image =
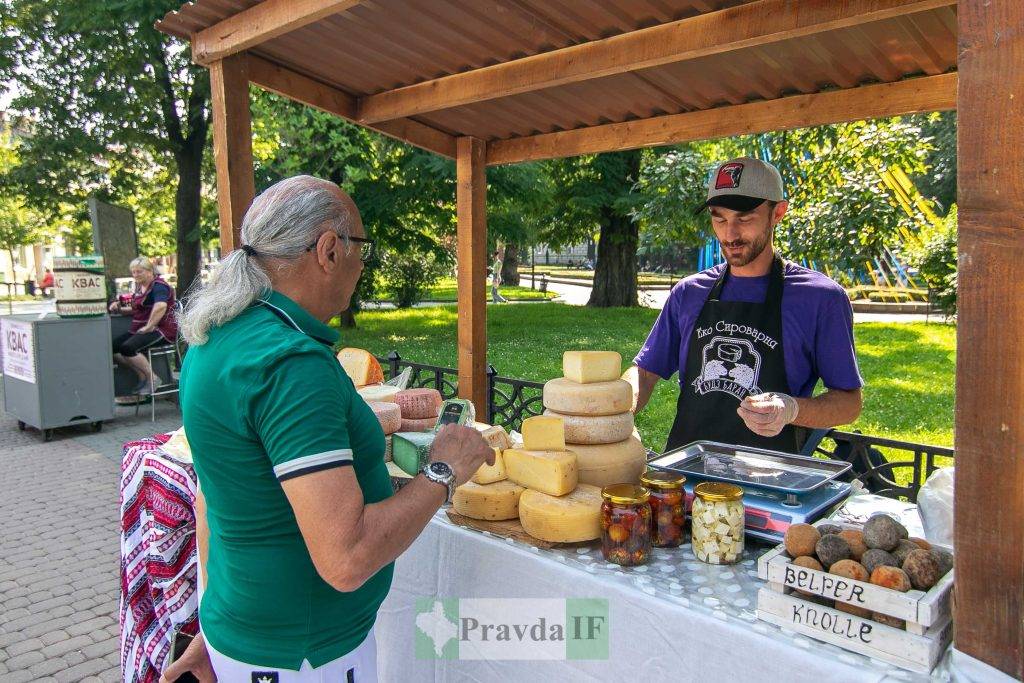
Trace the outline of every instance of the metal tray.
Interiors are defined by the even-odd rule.
[[[851,469],[851,463],[809,457],[762,449],[739,446],[709,441],[697,441],[648,461],[651,468],[679,472],[700,480],[712,480],[733,483],[741,486],[797,494],[812,491],[841,476]]]

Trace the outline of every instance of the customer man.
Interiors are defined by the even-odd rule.
[[[658,379],[668,379],[678,371],[680,392],[666,451],[699,439],[794,452],[798,450],[796,427],[825,428],[855,421],[862,407],[861,380],[855,355],[851,306],[843,288],[825,275],[782,259],[773,248],[774,229],[788,211],[781,177],[774,165],[746,156],[719,165],[710,179],[707,200],[697,211],[707,208],[726,262],[684,279],[674,287],[631,371],[636,393],[636,412],[644,408]],[[822,379],[826,391],[812,397],[817,380]]]
[[[436,511],[493,453],[475,429],[448,424],[438,434],[431,451],[431,463],[394,497],[384,459],[385,441],[380,424],[337,361],[332,350],[340,335],[325,323],[347,307],[363,267],[374,251],[353,201],[335,185],[306,175],[283,180],[256,198],[243,219],[240,248],[225,257],[207,284],[189,298],[180,325],[189,346],[181,377],[181,408],[206,509],[210,545],[203,563],[207,580],[200,608],[201,633],[181,661],[163,673],[168,681],[190,669],[204,683],[215,674],[222,681],[376,681],[376,653],[373,627],[378,608],[389,591],[394,560],[414,541]]]
[[[495,250],[492,256],[491,289],[492,291],[492,303],[506,303],[507,301],[500,293],[498,289],[502,282],[501,270],[502,268],[504,255],[501,250]]]

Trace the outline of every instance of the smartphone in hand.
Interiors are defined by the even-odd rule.
[[[167,663],[169,665],[179,659],[193,640],[195,636],[180,631],[176,631],[172,638],[171,645],[171,655]],[[199,683],[198,679],[191,673],[186,672],[177,678],[173,683]]]

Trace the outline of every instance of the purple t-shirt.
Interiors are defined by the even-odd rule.
[[[859,371],[854,346],[852,307],[843,288],[824,274],[787,262],[785,266],[782,305],[782,335],[787,379],[793,396],[810,397],[819,377],[827,388],[845,390],[859,389],[864,383]],[[697,318],[714,284],[724,268],[724,263],[683,279],[675,286],[644,345],[634,360],[636,365],[665,379],[685,369],[689,342]],[[723,288],[721,300],[760,303],[766,298],[769,276],[741,277],[730,275]]]

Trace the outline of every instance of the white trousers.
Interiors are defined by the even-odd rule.
[[[207,642],[207,647],[211,661],[219,683],[377,683],[377,655],[374,631],[372,629],[364,641],[354,650],[339,658],[314,669],[308,661],[304,661],[300,670],[276,669],[248,664],[230,658],[217,651]]]

